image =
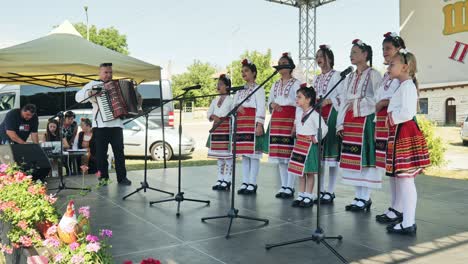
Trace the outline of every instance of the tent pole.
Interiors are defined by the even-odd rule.
[[[165,170],[167,167],[166,154],[165,156],[166,151],[165,132],[164,112],[163,96],[162,81],[160,76],[159,84],[160,94],[160,102],[161,106],[160,108],[161,116],[162,130],[163,148],[163,152],[164,166]]]

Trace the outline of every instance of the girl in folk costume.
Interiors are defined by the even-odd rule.
[[[401,223],[390,224],[387,228],[387,232],[400,234],[413,235],[416,233],[415,215],[417,200],[417,194],[414,179],[424,168],[430,165],[428,150],[425,139],[417,125],[415,118],[417,111],[418,94],[417,82],[415,76],[417,70],[415,55],[402,48],[393,58],[390,63],[388,69],[391,78],[396,78],[400,81],[400,85],[391,98],[388,107],[388,119],[389,133],[386,162],[386,175],[396,178],[397,197],[402,200],[402,205],[403,214]]]
[[[231,149],[231,121],[227,114],[232,110],[233,104],[233,99],[228,94],[227,89],[231,87],[231,81],[229,77],[224,74],[221,74],[218,79],[217,90],[220,95],[213,100],[208,111],[207,115],[210,122],[218,123],[221,119],[223,121],[220,126],[215,129],[210,135],[207,145],[209,148],[208,153],[208,157],[218,159],[217,163],[218,165],[218,179],[216,183],[212,188],[214,190],[229,190],[231,185],[231,176],[233,163]]]
[[[342,138],[340,165],[342,172],[343,183],[355,186],[355,197],[351,204],[345,207],[346,210],[357,211],[369,210],[371,206],[372,202],[370,198],[370,188],[381,188],[382,177],[377,172],[375,166],[375,150],[374,131],[375,127],[374,123],[375,111],[375,93],[381,82],[382,78],[378,72],[372,68],[372,47],[357,39],[352,42],[353,44],[350,55],[351,63],[357,67],[356,71],[350,74],[344,82],[344,88],[342,92],[341,104],[337,120],[337,132]],[[370,66],[366,63],[370,61]]]
[[[291,65],[293,69],[284,69],[278,70],[282,78],[275,82],[271,88],[268,103],[269,108],[272,115],[268,131],[265,138],[265,152],[269,154],[269,162],[278,163],[279,172],[281,180],[281,187],[275,197],[285,199],[294,197],[294,185],[296,176],[288,173],[288,164],[294,144],[293,132],[296,110],[296,93],[300,86],[299,80],[295,79],[292,75],[295,65],[289,53],[283,53],[277,65]]]
[[[376,150],[376,166],[379,174],[385,174],[385,167],[388,136],[387,117],[387,109],[390,99],[400,85],[398,78],[391,78],[388,72],[386,72],[376,95],[376,117],[375,128]],[[391,223],[401,221],[402,213],[401,215],[402,207],[401,200],[396,195],[396,183],[395,178],[390,178],[391,204],[389,208],[383,214],[375,216],[377,221],[383,223]],[[387,32],[389,33],[384,34],[384,39],[382,44],[383,48],[384,63],[388,65],[395,54],[397,54],[400,49],[405,49],[406,47],[403,39],[395,33]]]
[[[341,102],[338,96],[341,89],[341,84],[323,101],[322,108],[322,116],[328,126],[329,132],[327,137],[324,137],[323,146],[323,151],[322,160],[329,169],[329,183],[327,191],[325,191],[325,182],[323,172],[321,175],[321,184],[320,189],[321,195],[320,199],[322,203],[332,203],[335,197],[334,193],[336,184],[336,178],[338,174],[338,168],[340,153],[341,141],[340,137],[336,135],[336,121],[338,114],[339,107]],[[320,45],[316,55],[316,61],[321,70],[321,74],[316,77],[313,83],[318,98],[325,96],[335,85],[341,79],[340,72],[333,70],[334,62],[334,55],[329,45]]]
[[[260,160],[262,156],[263,147],[264,129],[263,125],[265,120],[265,91],[263,87],[258,90],[250,97],[246,101],[242,103],[258,86],[255,82],[257,71],[256,65],[251,62],[247,59],[242,60],[242,77],[246,82],[243,89],[237,92],[234,98],[234,107],[241,103],[237,113],[237,131],[235,131],[236,141],[236,148],[237,154],[242,155],[242,160],[243,182],[237,194],[255,194],[257,190],[257,178],[259,171]]]
[[[300,184],[298,197],[292,203],[292,207],[312,207],[314,202],[318,198],[313,194],[314,178],[318,171],[318,142],[316,137],[318,130],[318,123],[321,116],[314,110],[307,119],[303,120],[304,117],[312,111],[316,98],[315,92],[312,88],[302,87],[297,92],[296,100],[297,108],[295,122],[295,127],[296,139],[293,151],[291,155],[288,167],[288,172],[292,174],[300,176]],[[322,118],[322,134],[326,136],[328,128]]]

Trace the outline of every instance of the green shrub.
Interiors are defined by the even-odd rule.
[[[426,117],[422,116],[418,116],[417,121],[418,125],[425,137],[427,143],[430,156],[431,166],[435,166],[439,167],[445,164],[444,155],[446,148],[441,138],[435,135],[435,128],[437,125],[433,122],[429,121]]]

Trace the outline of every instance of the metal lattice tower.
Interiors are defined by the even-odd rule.
[[[334,1],[336,0],[265,0],[267,1],[295,7],[299,9],[299,57],[300,63],[304,71],[305,76],[308,83],[311,74],[315,73],[316,68],[316,64],[314,59],[316,51],[316,8]]]

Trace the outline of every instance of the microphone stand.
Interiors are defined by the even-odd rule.
[[[73,190],[90,191],[90,188],[67,187],[64,181],[63,172],[63,158],[64,160],[63,153],[63,135],[62,131],[64,115],[63,112],[65,111],[60,111],[48,120],[58,117],[59,119],[58,131],[60,142],[60,153],[58,157],[58,172],[60,181],[58,187],[49,189],[50,190],[57,190],[56,194],[57,194],[63,190]],[[76,108],[79,105],[93,97],[97,96],[97,94],[94,94],[73,105],[68,110]],[[70,156],[67,157],[70,158]]]
[[[226,215],[207,217],[201,218],[202,223],[207,220],[216,219],[229,218],[229,223],[227,233],[225,237],[227,240],[230,236],[231,229],[233,221],[236,218],[244,219],[248,220],[264,222],[264,225],[268,225],[269,221],[268,219],[264,219],[251,217],[238,214],[239,210],[235,208],[235,188],[236,166],[236,157],[237,159],[236,151],[237,133],[236,135],[237,127],[237,111],[242,104],[246,101],[278,73],[278,70],[274,70],[276,71],[272,74],[243,100],[228,113],[227,116],[232,116],[233,120],[233,138],[232,142],[233,150],[233,163],[232,174],[231,197],[231,201],[230,208]],[[210,131],[211,134],[215,129],[219,127],[221,123],[227,119],[222,119],[214,124],[213,128]]]
[[[334,237],[326,236],[324,231],[320,224],[320,190],[321,161],[322,149],[320,146],[317,156],[318,162],[317,185],[316,183],[318,201],[317,204],[317,210],[316,219],[317,225],[316,229],[311,236],[305,238],[274,244],[266,244],[265,247],[268,250],[272,248],[277,247],[309,241],[314,241],[318,244],[322,243],[325,247],[329,249],[340,261],[344,263],[348,263],[348,261],[335,250],[326,240],[331,239],[340,241],[344,238],[340,235]],[[319,110],[319,123],[317,135],[318,141],[321,145],[322,137],[322,128],[321,124],[322,116],[322,104],[325,99],[329,96],[331,92],[335,90],[338,85],[345,79],[346,75],[344,75],[332,88],[324,97],[320,96],[319,100],[312,110],[306,115],[302,118],[302,122],[305,122],[314,111]]]
[[[184,198],[184,192],[181,191],[181,167],[182,169],[181,160],[181,154],[182,122],[182,107],[183,103],[187,98],[184,96],[191,90],[189,89],[183,91],[183,93],[172,100],[178,100],[180,108],[179,115],[179,140],[178,171],[178,190],[176,196],[173,198],[166,199],[157,201],[153,201],[149,202],[150,207],[151,206],[156,203],[162,203],[166,202],[173,201],[177,202],[177,211],[176,216],[179,217],[180,215],[180,203],[184,201],[189,201],[193,202],[206,203],[208,207],[211,201],[207,200],[200,200],[188,198]],[[208,96],[191,97],[194,98],[214,96],[212,95],[206,95]],[[213,95],[216,96],[218,95]]]

